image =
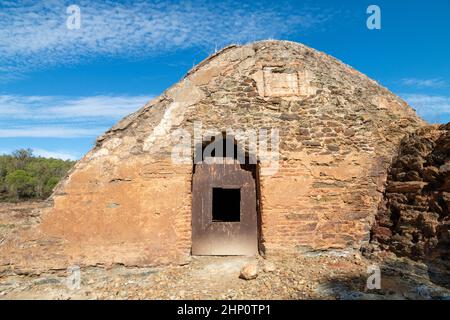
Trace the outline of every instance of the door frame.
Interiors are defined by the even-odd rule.
[[[259,253],[260,245],[260,233],[259,194],[259,188],[257,178],[250,171],[242,169],[238,163],[230,164],[202,164],[195,165],[195,170],[192,181],[192,255],[254,255]],[[212,222],[212,192],[213,188],[241,189],[240,222]]]

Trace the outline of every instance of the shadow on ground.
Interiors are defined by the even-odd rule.
[[[419,263],[405,258],[397,258],[393,259],[389,259],[380,264],[376,264],[380,269],[380,289],[368,289],[367,285],[368,277],[374,272],[369,272],[365,275],[354,276],[342,276],[336,277],[318,285],[316,291],[319,297],[326,296],[341,300],[428,300],[432,299],[437,300],[450,300],[449,277],[448,270],[443,270],[440,265]]]

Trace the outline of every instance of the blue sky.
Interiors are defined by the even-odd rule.
[[[374,79],[405,99],[429,122],[442,123],[450,121],[450,0],[423,1],[413,0],[366,1],[362,0],[270,1],[80,1],[0,1],[0,153],[8,153],[19,148],[31,148],[39,155],[78,159],[92,147],[96,137],[125,115],[140,108],[149,100],[183,77],[188,70],[219,48],[231,43],[245,43],[261,39],[280,39],[297,41],[332,55]],[[381,30],[370,30],[366,27],[367,7],[376,3],[381,9]],[[66,28],[67,6],[77,4],[81,10],[81,29],[71,30]]]

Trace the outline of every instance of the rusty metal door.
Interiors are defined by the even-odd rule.
[[[193,176],[192,233],[192,255],[253,255],[258,253],[258,223],[256,203],[256,184],[251,172],[241,169],[240,164],[207,164],[203,163],[197,165]],[[235,190],[231,192],[223,192],[224,195],[233,194],[239,196],[238,216],[231,219],[224,218],[218,221],[213,219],[213,206],[218,207],[214,203],[214,192],[218,190]],[[237,199],[225,199],[225,201],[237,201]],[[228,207],[227,202],[224,207]]]

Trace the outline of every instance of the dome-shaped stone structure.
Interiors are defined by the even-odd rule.
[[[208,58],[190,71],[185,78],[139,110],[125,118],[99,138],[94,148],[81,160],[55,190],[39,228],[40,237],[52,239],[65,261],[83,264],[96,263],[121,263],[133,265],[150,265],[185,262],[191,254],[249,254],[261,252],[268,254],[281,250],[328,249],[356,249],[369,240],[370,232],[382,194],[389,164],[397,149],[402,137],[425,124],[405,102],[364,75],[330,56],[297,43],[282,41],[263,41],[241,46],[229,46]],[[199,126],[214,135],[240,129],[249,132],[279,132],[278,158],[273,171],[265,172],[268,167],[259,153],[260,139],[253,144],[238,143],[246,137],[234,131],[233,138],[247,157],[256,160],[247,168],[239,162],[209,165],[194,163],[196,145],[194,127]],[[174,138],[182,128],[191,155],[174,162],[174,151],[183,139]],[[220,211],[225,209],[234,216],[222,216]]]

